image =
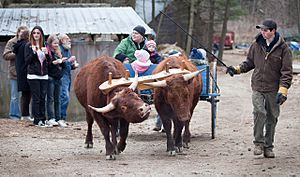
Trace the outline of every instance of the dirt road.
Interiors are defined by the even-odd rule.
[[[294,176],[300,176],[300,170],[300,76],[294,76],[294,83],[289,92],[288,101],[282,106],[275,139],[276,159],[266,159],[261,156],[257,157],[253,156],[252,131],[253,126],[252,113],[250,79],[251,73],[246,74],[232,78],[225,74],[224,68],[218,68],[218,84],[221,90],[221,96],[218,104],[216,138],[211,140],[210,117],[210,106],[208,102],[200,101],[197,106],[191,122],[192,139],[189,149],[185,149],[184,153],[175,157],[169,157],[166,152],[166,137],[164,133],[152,131],[154,123],[155,110],[153,109],[149,119],[142,123],[131,125],[126,150],[119,155],[115,161],[105,161],[104,141],[98,127],[94,124],[94,149],[87,149],[83,148],[87,126],[85,122],[72,122],[69,127],[64,129],[56,127],[47,129],[34,127],[25,122],[17,122],[7,119],[0,119],[0,176],[132,176]],[[229,65],[238,63],[246,56],[233,54],[229,51],[224,57],[224,62]]]

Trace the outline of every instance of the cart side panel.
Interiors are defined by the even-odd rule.
[[[201,71],[202,82],[203,86],[202,84],[202,91],[200,96],[200,100],[205,100],[209,97],[208,93],[209,95],[209,65],[199,65],[201,66],[197,66],[198,70],[205,69],[202,73]]]

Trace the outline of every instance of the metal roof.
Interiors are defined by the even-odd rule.
[[[89,7],[87,8],[4,8],[0,9],[0,36],[9,36],[14,35],[19,26],[24,25],[31,29],[35,26],[38,25],[42,27],[45,34],[56,34],[60,33],[75,34],[85,33],[92,34],[130,34],[136,25],[140,25],[144,26],[146,30],[146,34],[150,34],[152,30],[131,7],[97,7],[93,8]]]

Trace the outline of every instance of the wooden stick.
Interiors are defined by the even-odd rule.
[[[109,77],[108,82],[108,84],[111,85],[112,83],[112,73],[110,71],[109,74],[108,79]]]
[[[166,65],[166,72],[169,73],[169,62],[167,62]]]
[[[130,74],[128,68],[125,73],[125,79],[128,80]]]
[[[181,70],[184,70],[185,68],[185,61],[183,60],[182,59]]]

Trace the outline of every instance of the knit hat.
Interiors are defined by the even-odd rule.
[[[259,29],[275,29],[276,30],[277,29],[277,25],[276,22],[275,22],[272,20],[265,20],[261,25],[257,25],[256,28]]]
[[[146,50],[140,49],[142,50],[136,50],[134,54],[134,56],[138,59],[135,61],[138,65],[143,66],[150,66],[151,64],[150,58],[149,60],[150,55]]]
[[[156,48],[156,44],[154,40],[150,40],[146,42],[146,47],[149,48],[149,46],[154,46],[154,48]]]
[[[142,49],[143,50],[136,50],[134,54],[134,56],[138,59],[136,60],[132,63],[131,64],[132,68],[138,72],[138,73],[142,73],[146,71],[152,63],[151,62],[149,58],[150,56],[150,54],[146,51]]]
[[[139,25],[137,26],[133,29],[133,30],[137,32],[141,35],[144,36],[145,35],[145,31],[146,31],[144,27]]]

